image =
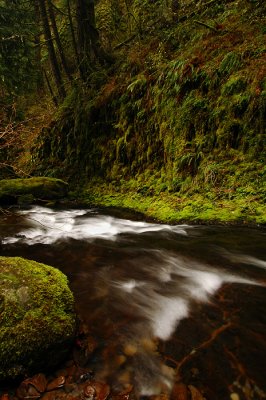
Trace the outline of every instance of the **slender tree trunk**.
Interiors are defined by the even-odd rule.
[[[72,80],[72,77],[68,66],[63,48],[59,34],[58,30],[54,13],[52,1],[51,0],[47,0],[48,6],[48,10],[52,28],[55,40],[59,53],[61,60],[62,65],[65,72],[67,76],[70,81]]]
[[[82,79],[86,81],[86,76],[90,68],[92,63],[98,58],[99,54],[99,35],[95,23],[95,17],[94,0],[76,0],[76,6],[77,28],[77,47],[79,56],[80,64],[80,68]]]
[[[42,89],[44,85],[44,81],[42,72],[41,63],[41,49],[40,34],[41,30],[40,23],[40,12],[39,7],[38,0],[34,0],[34,6],[36,21],[36,23],[38,31],[35,36],[34,38],[34,42],[36,47],[36,61],[37,67],[40,72],[38,75],[37,84],[37,90],[39,93]]]
[[[44,75],[47,85],[49,91],[52,98],[53,102],[55,105],[56,106],[58,106],[58,102],[56,97],[53,92],[52,87],[49,80],[48,76],[45,70],[43,70]]]
[[[72,39],[72,42],[75,55],[77,64],[77,68],[79,69],[80,61],[78,51],[77,44],[74,27],[72,17],[71,9],[70,4],[70,0],[67,0],[67,4],[68,16],[70,27]]]
[[[66,96],[66,94],[61,74],[54,47],[50,28],[49,23],[47,12],[45,0],[39,0],[39,4],[41,17],[43,26],[43,31],[47,46],[50,61],[53,74],[55,80],[59,95],[62,99]]]

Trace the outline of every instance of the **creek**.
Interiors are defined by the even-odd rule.
[[[129,382],[133,384],[136,392],[142,396],[157,394],[172,387],[176,378],[200,388],[207,398],[221,400],[230,399],[230,393],[238,393],[240,399],[265,399],[266,395],[266,314],[265,310],[266,290],[266,230],[259,227],[169,225],[143,221],[138,216],[121,212],[92,209],[53,209],[35,206],[27,209],[17,209],[0,216],[1,255],[25,257],[57,267],[67,275],[76,300],[77,310],[92,337],[97,341],[98,349],[88,361],[98,378],[106,381],[118,388]]]

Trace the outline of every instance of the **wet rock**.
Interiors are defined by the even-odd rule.
[[[37,390],[35,386],[32,385],[32,383],[31,379],[27,379],[23,381],[17,389],[16,394],[19,399],[29,399],[27,398],[34,399],[38,399],[40,396],[41,398],[41,393]]]
[[[112,400],[129,400],[130,396],[130,394],[121,394],[117,393],[119,394],[112,395]]]
[[[234,392],[235,393],[231,393],[230,395],[230,399],[233,400],[240,400],[240,398],[238,394]]]
[[[99,382],[91,382],[91,386],[94,388],[95,392],[95,396],[96,400],[104,400],[109,396],[110,392],[110,386],[107,384]]]
[[[66,276],[57,269],[35,262],[16,257],[0,257],[0,308],[1,312],[0,325],[0,380],[11,379],[31,374],[44,368],[52,368],[65,358],[74,339],[76,322],[73,296],[69,288]],[[39,385],[44,384],[40,374],[32,379],[31,384],[41,392]]]
[[[151,400],[169,400],[169,398],[168,394],[164,393],[161,393],[163,394],[151,396],[150,399]],[[183,397],[178,398],[180,397],[176,398],[176,400],[177,400],[181,399],[182,400],[182,398]]]
[[[88,362],[95,350],[98,346],[98,344],[94,337],[90,336],[86,336],[82,338],[78,338],[76,342],[76,346],[73,352],[73,356],[75,360],[76,363],[81,366],[85,366]]]
[[[133,390],[133,385],[128,383],[124,385],[124,389],[123,390],[116,393],[112,393],[112,400],[129,400],[131,394]]]
[[[85,382],[91,379],[92,377],[92,372],[90,371],[86,372],[85,372],[81,374],[79,378],[79,382]]]
[[[49,391],[50,391],[63,387],[66,381],[65,377],[64,376],[60,376],[54,379],[50,382],[48,384],[46,390]]]
[[[191,400],[205,400],[205,396],[204,398],[201,393],[200,393],[198,389],[191,385],[188,385],[189,390],[191,395]]]
[[[35,387],[37,391],[41,393],[45,391],[46,389],[47,384],[47,380],[44,374],[40,373],[35,375],[31,378],[27,379],[27,382],[31,385]]]
[[[86,399],[90,399],[91,400],[95,397],[96,393],[96,392],[95,388],[91,385],[87,385],[87,387],[86,385],[83,392]]]
[[[66,393],[70,393],[74,391],[75,389],[76,391],[77,385],[74,383],[67,383],[64,385],[64,389]]]
[[[56,371],[55,376],[58,377],[62,377],[60,376],[66,377],[68,374],[67,368],[63,369],[61,369]]]
[[[133,344],[129,343],[124,346],[123,351],[126,356],[134,356],[136,354],[137,350],[137,346]]]
[[[98,346],[98,344],[94,337],[92,336],[90,336],[87,338],[86,351],[87,356],[88,356],[92,355],[94,351],[95,351]]]
[[[6,393],[5,393],[0,396],[0,400],[10,400],[9,395]]]
[[[44,400],[57,400],[59,398],[60,392],[58,391],[50,391],[52,392],[47,392],[43,395],[41,399]]]
[[[189,392],[187,387],[184,383],[178,382],[174,384],[170,398],[172,400],[190,400]]]

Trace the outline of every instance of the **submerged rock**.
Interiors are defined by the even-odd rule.
[[[31,203],[36,200],[53,200],[65,197],[68,191],[68,184],[60,179],[45,177],[33,177],[35,178],[19,179],[6,179],[0,180],[0,204],[25,204]]]
[[[73,296],[69,288],[66,276],[58,270],[49,266],[17,257],[0,257],[0,380],[11,379],[36,371],[53,367],[65,358],[74,339],[76,320],[74,310],[74,301]]]

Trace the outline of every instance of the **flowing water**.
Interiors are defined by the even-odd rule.
[[[54,210],[42,207],[33,207],[29,209],[15,211],[0,216],[1,255],[21,256],[57,267],[67,275],[76,299],[77,308],[90,332],[101,348],[89,361],[99,377],[119,387],[130,381],[140,395],[153,395],[171,388],[177,378],[201,388],[208,399],[230,400],[230,393],[238,393],[241,399],[266,399],[266,341],[265,337],[266,321],[265,303],[266,297],[266,231],[260,228],[213,226],[168,225],[141,221],[134,216],[129,219],[118,213],[108,214],[104,211],[93,209]]]

